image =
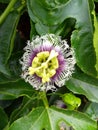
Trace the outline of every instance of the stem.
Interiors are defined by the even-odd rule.
[[[0,17],[0,24],[2,24],[2,23],[5,19],[12,9],[12,8],[16,2],[18,0],[11,0],[9,4],[5,10]]]
[[[44,104],[45,108],[48,108],[49,106],[48,101],[46,96],[46,92],[45,91],[41,91],[43,92],[40,92],[40,96]]]

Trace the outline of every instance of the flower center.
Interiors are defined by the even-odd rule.
[[[35,58],[34,58],[32,62],[32,66],[28,68],[30,69],[28,69],[29,71],[30,76],[31,75],[36,74],[38,76],[42,78],[42,83],[49,82],[51,77],[55,75],[56,71],[56,70],[59,66],[58,61],[57,55],[58,57],[58,52],[54,51],[56,50],[51,50],[51,52],[47,51],[39,52]]]

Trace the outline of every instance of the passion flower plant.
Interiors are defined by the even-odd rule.
[[[21,77],[26,80],[25,81],[30,83],[36,90],[46,91],[50,90],[54,91],[58,87],[62,87],[65,83],[71,76],[74,70],[75,61],[74,52],[72,48],[70,48],[66,41],[67,40],[62,40],[60,36],[57,36],[53,34],[47,34],[42,36],[37,36],[34,38],[33,38],[31,42],[29,41],[28,40],[27,45],[24,49],[25,52],[24,52],[23,56],[20,61],[20,63],[22,66],[22,72]]]

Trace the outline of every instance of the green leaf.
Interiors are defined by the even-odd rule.
[[[35,27],[35,23],[34,22],[30,20],[31,29],[30,32],[30,37],[31,41],[32,39],[37,33]]]
[[[93,7],[92,4],[87,0],[70,0],[66,2],[65,0],[62,5],[62,3],[57,3],[52,1],[52,0],[48,2],[45,0],[42,1],[38,0],[27,0],[27,4],[28,10],[29,15],[32,20],[36,25],[37,32],[41,35],[41,33],[53,33],[51,29],[51,27],[60,26],[66,19],[70,18],[74,18],[76,21],[75,25],[75,29],[73,32],[71,37],[72,45],[75,51],[77,63],[80,68],[86,73],[90,75],[97,76],[97,71],[95,67],[96,61],[96,54],[93,43],[93,32],[92,19],[90,9],[94,8]],[[53,32],[56,34],[59,31],[58,29],[57,32]],[[92,7],[90,8],[89,5],[91,5]],[[65,27],[64,30],[66,30]]]
[[[92,119],[97,120],[98,120],[98,103],[90,103],[87,107],[85,111],[85,113],[89,115]]]
[[[38,34],[43,35],[47,33],[53,33],[58,35],[62,35],[62,37],[63,37],[69,34],[69,31],[70,33],[73,28],[75,24],[75,20],[71,18],[69,19],[67,19],[59,25],[55,25],[51,26],[45,25],[43,23],[39,22],[35,24],[36,32],[37,30]],[[33,30],[33,28],[30,29]]]
[[[34,90],[31,85],[30,86],[27,82],[26,84],[25,81],[21,80],[19,80],[15,82],[11,82],[4,84],[0,84],[0,100],[6,100],[13,99],[17,98],[21,96],[26,96],[31,97],[34,91]]]
[[[2,129],[7,125],[8,121],[8,118],[6,114],[2,108],[0,106],[0,130],[4,130]]]
[[[97,102],[98,104],[98,79],[96,79],[83,73],[81,70],[77,69],[76,70],[71,79],[68,81],[66,83],[67,88],[71,90],[69,91],[71,91],[78,94],[82,94],[86,96],[90,101]]]
[[[0,26],[0,72],[4,73],[5,74],[9,75],[10,73],[8,69],[7,63],[11,55],[11,53],[13,49],[14,44],[14,40],[16,32],[16,28],[19,20],[20,14],[19,16],[18,12],[14,11],[10,13],[5,20],[4,23],[3,22]]]
[[[9,76],[2,73],[0,73],[0,84],[5,83],[7,83],[13,81],[13,80],[16,81],[16,79],[14,77],[12,78]]]
[[[98,0],[93,0],[96,2],[98,2]]]
[[[13,100],[12,101],[10,100],[0,100],[0,106],[4,109],[6,109],[8,107],[12,104]]]
[[[89,4],[89,6],[90,10],[89,10],[92,14],[92,12],[94,9],[94,0],[88,0]],[[93,20],[93,19],[92,18],[92,20]]]
[[[39,97],[38,93],[35,93],[33,92],[31,99],[27,97],[24,97],[22,102],[21,106],[18,107],[20,108],[15,109],[12,113],[10,117],[10,123],[11,123],[17,119],[28,114],[32,109],[33,108],[40,106],[44,105],[43,104],[42,100],[38,99],[39,98],[38,95]]]
[[[9,0],[0,0],[0,3],[9,3],[11,1]]]
[[[92,120],[87,116],[79,112],[75,111],[61,109],[53,107],[49,108],[48,108],[41,107],[37,108],[33,110],[26,116],[15,121],[11,126],[9,130],[25,130],[23,129],[28,130],[35,130],[33,129],[40,130],[45,130],[43,129],[50,130],[60,130],[61,125],[60,127],[61,122],[64,122],[66,127],[67,128],[71,126],[76,130],[96,130],[97,125],[95,121]]]
[[[94,46],[96,54],[96,65],[95,66],[98,73],[98,23],[97,19],[95,15],[95,12],[93,10],[94,20],[94,26],[95,30],[94,31],[94,37],[93,38]],[[98,76],[97,77],[98,79]]]
[[[21,57],[21,53],[19,52],[15,52],[17,53],[12,54],[8,62],[9,69],[10,73],[10,76],[6,75],[7,74],[0,73],[0,84],[2,84],[10,82],[15,82],[15,81],[20,79],[21,71],[21,66],[19,62],[19,60]]]
[[[20,58],[21,58],[22,54],[21,52],[17,52],[13,54],[12,54],[8,62],[9,66],[9,68],[11,75],[12,76],[8,77],[14,79],[12,80],[19,79],[21,74],[22,69],[21,71],[21,66],[19,62]]]

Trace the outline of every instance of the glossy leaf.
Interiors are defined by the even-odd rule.
[[[35,24],[36,32],[37,30],[38,34],[43,35],[47,33],[53,33],[58,35],[62,35],[62,37],[66,36],[70,33],[74,26],[75,22],[75,20],[71,18],[69,19],[67,19],[59,25],[55,25],[51,26],[45,25],[44,24],[40,22]]]
[[[38,99],[39,98],[37,94],[38,93],[33,93],[31,99],[27,97],[24,97],[22,102],[21,106],[18,107],[20,108],[15,109],[12,113],[10,117],[10,123],[11,123],[19,118],[24,116],[28,114],[32,109],[33,108],[35,108],[39,106],[42,106],[43,104],[42,100]]]
[[[33,110],[26,116],[15,121],[11,126],[9,130],[25,130],[23,129],[28,130],[35,130],[33,129],[40,130],[46,129],[49,130],[60,130],[60,124],[61,122],[65,122],[65,125],[68,129],[68,125],[70,128],[70,124],[75,130],[87,130],[91,129],[92,130],[96,130],[96,122],[92,120],[87,116],[83,114],[76,111],[73,111],[61,109],[53,107],[49,108],[48,108],[41,107],[37,108]]]
[[[59,26],[63,23],[65,19],[69,18],[73,18],[76,20],[75,29],[73,32],[71,37],[72,45],[75,51],[76,55],[77,63],[82,70],[86,73],[90,75],[97,76],[97,72],[95,68],[96,60],[96,54],[94,49],[93,40],[93,32],[92,19],[90,13],[90,9],[89,5],[93,4],[91,3],[89,4],[88,0],[70,0],[66,2],[65,0],[62,5],[60,2],[59,4],[54,2],[46,2],[46,0],[41,1],[39,0],[27,0],[28,14],[29,12],[30,17],[35,24],[36,28],[38,33],[41,34],[40,30],[41,30],[45,33],[53,33],[51,30],[51,27]],[[66,30],[65,27],[64,30]],[[55,33],[57,32],[53,32]],[[94,60],[91,60],[92,59]]]
[[[66,83],[67,88],[71,90],[73,92],[78,94],[82,94],[86,96],[90,101],[97,102],[98,104],[98,79],[96,79],[83,73],[81,70],[77,69],[75,73],[74,73],[72,78],[68,81]]]
[[[96,54],[96,65],[95,66],[98,73],[98,21],[95,15],[95,12],[93,10],[94,18],[94,29],[95,27],[94,34],[94,39],[93,37],[94,46]],[[97,77],[98,79],[98,76]]]
[[[0,106],[0,130],[4,130],[2,129],[7,125],[8,121],[8,118],[6,114],[2,108]]]
[[[85,113],[89,115],[92,119],[97,120],[98,120],[98,103],[90,103],[87,107],[85,111]]]
[[[8,15],[4,22],[4,24],[3,22],[0,26],[0,72],[4,73],[5,74],[10,75],[10,73],[8,69],[7,63],[9,58],[10,58],[14,43],[14,39],[15,37],[17,24],[20,16],[18,13],[19,12],[14,11]]]
[[[29,97],[33,95],[34,89],[33,90],[32,86],[27,83],[24,82],[26,81],[20,80],[19,80],[15,82],[11,82],[4,84],[0,84],[0,100],[13,99],[17,98],[21,96],[28,96]]]

